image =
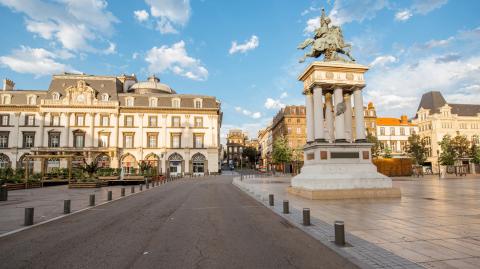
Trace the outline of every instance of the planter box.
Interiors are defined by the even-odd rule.
[[[106,182],[71,182],[73,183],[69,183],[69,188],[98,188],[106,186],[108,186],[108,183]]]
[[[126,175],[125,177],[124,175],[124,180],[144,180],[145,178],[144,176],[130,175]]]
[[[103,181],[114,180],[118,180],[119,178],[119,176],[99,176],[98,179]]]
[[[24,183],[8,183],[6,184],[7,188],[9,191],[16,190],[34,188],[41,188],[42,186],[41,182],[30,182],[26,184]]]

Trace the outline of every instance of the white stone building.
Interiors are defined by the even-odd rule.
[[[12,81],[4,79],[4,87],[0,94],[0,166],[16,168],[25,165],[24,156],[31,154],[72,154],[76,156],[76,163],[95,161],[101,165],[116,168],[122,167],[125,173],[132,173],[141,161],[148,161],[162,174],[216,173],[219,169],[219,156],[220,150],[219,137],[222,118],[220,103],[215,97],[199,95],[178,94],[167,85],[161,83],[155,76],[149,77],[148,81],[138,82],[136,76],[99,76],[79,74],[53,75],[49,90],[16,90]],[[45,163],[47,169],[52,166],[66,167],[66,160],[53,158]],[[40,169],[36,163],[35,169]]]
[[[382,153],[384,154],[388,148],[390,149],[392,157],[406,156],[406,148],[408,144],[408,139],[413,133],[418,134],[418,128],[416,124],[409,122],[407,117],[408,116],[404,115],[399,118],[386,118],[384,117],[376,119],[376,135],[378,140],[381,144]]]

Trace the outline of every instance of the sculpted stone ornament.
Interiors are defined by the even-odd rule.
[[[355,60],[350,54],[351,45],[344,42],[343,34],[341,28],[337,26],[329,26],[331,19],[325,15],[325,10],[322,8],[322,14],[320,18],[320,27],[315,30],[315,34],[313,38],[308,38],[298,46],[298,49],[304,49],[311,46],[311,51],[303,56],[299,61],[301,63],[305,61],[307,57],[312,57],[317,58],[324,54],[324,61],[335,61],[354,62]],[[338,55],[340,53],[348,57],[348,59],[343,58]]]

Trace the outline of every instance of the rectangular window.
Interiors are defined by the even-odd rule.
[[[134,117],[131,115],[128,115],[124,116],[124,125],[127,127],[133,127],[134,123]]]
[[[60,146],[60,133],[58,132],[49,132],[48,137],[48,143],[49,147],[54,148],[56,148]]]
[[[152,107],[156,107],[157,105],[157,100],[156,98],[153,98],[149,99],[149,106]]]
[[[76,126],[84,126],[85,124],[85,115],[83,114],[76,114],[76,123],[75,121]]]
[[[128,107],[134,106],[134,99],[132,98],[127,98],[126,101],[126,106],[130,106]]]
[[[149,116],[148,119],[148,126],[151,127],[157,127],[157,116]]]
[[[194,134],[194,148],[203,148],[204,146],[204,135],[202,134]]]
[[[382,127],[380,129],[380,135],[383,135],[381,136],[385,135],[385,129],[386,128]]]
[[[101,147],[105,148],[109,147],[109,135],[105,133],[101,133],[99,139],[99,147]]]
[[[134,146],[134,135],[132,134],[124,134],[124,147],[127,148],[133,148]]]
[[[172,99],[172,107],[175,108],[180,108],[180,100],[176,99]]]
[[[400,135],[404,136],[405,134],[405,130],[402,126],[400,129]]]
[[[172,127],[181,127],[180,122],[180,118],[179,116],[175,116],[173,117],[172,118]]]
[[[8,142],[9,136],[9,132],[0,132],[0,148],[8,148]]]
[[[60,126],[60,116],[58,115],[52,115],[51,120],[51,125],[54,126]]]
[[[180,148],[181,146],[181,134],[171,134],[171,147],[174,148]]]
[[[158,135],[156,134],[147,134],[147,143],[148,143],[147,147],[152,148],[156,148],[157,146]]]
[[[196,100],[195,103],[195,108],[202,108],[202,101],[200,100]]]
[[[194,120],[194,127],[203,127],[203,117],[195,117]]]
[[[297,126],[296,131],[297,134],[301,134],[301,129],[302,128],[298,127]]]
[[[395,135],[395,129],[396,128],[392,127],[390,129],[390,135]]]
[[[35,135],[35,133],[33,132],[24,132],[23,135],[23,148],[30,148],[34,147]]]
[[[102,115],[100,119],[101,121],[101,126],[109,126],[109,116],[107,115]]]
[[[1,126],[8,126],[9,124],[9,115],[0,115],[0,122]]]
[[[28,126],[34,126],[35,124],[35,115],[25,115],[25,125]]]
[[[83,148],[85,144],[84,145],[85,139],[85,133],[81,132],[77,132],[79,133],[74,133],[74,147],[79,148]]]

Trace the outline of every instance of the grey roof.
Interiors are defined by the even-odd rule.
[[[447,104],[452,108],[451,113],[460,116],[476,116],[480,111],[480,105],[472,104],[453,104],[447,103],[442,94],[438,91],[431,91],[422,95],[422,97],[419,105],[417,111],[421,108],[428,109],[430,110],[432,114],[440,112],[440,108]],[[414,117],[417,118],[417,115]]]

